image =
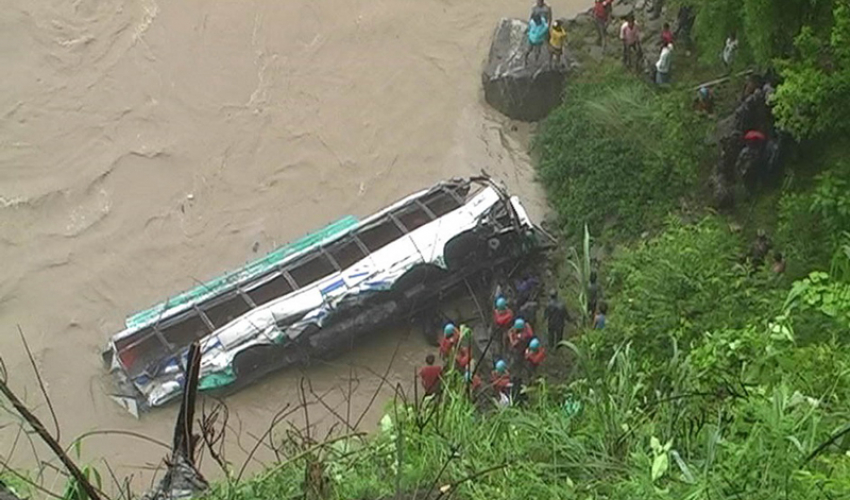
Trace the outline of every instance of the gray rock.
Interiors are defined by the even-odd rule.
[[[533,53],[529,56],[527,65],[524,57],[528,47],[526,32],[527,23],[520,20],[503,18],[495,30],[487,63],[482,74],[485,99],[491,106],[511,118],[522,121],[536,121],[543,118],[560,103],[570,63],[554,66],[549,64],[549,54],[545,43],[537,57]]]
[[[630,4],[621,4],[613,6],[612,13],[614,20],[621,19],[634,12],[634,5]]]
[[[665,21],[663,18],[658,18],[654,19],[645,19],[643,28],[644,27],[643,31],[650,33],[660,33],[660,32]]]
[[[596,61],[601,61],[604,56],[603,48],[600,46],[594,45],[590,46],[588,54],[590,58]]]
[[[574,28],[578,26],[584,25],[588,25],[592,23],[593,19],[589,11],[580,13],[571,19],[566,19],[565,22],[567,28],[569,29]]]

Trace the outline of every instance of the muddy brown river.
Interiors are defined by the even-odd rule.
[[[94,429],[124,429],[168,441],[173,423],[174,407],[135,419],[109,400],[99,352],[127,315],[243,263],[346,214],[363,216],[446,177],[475,174],[483,169],[506,182],[538,220],[545,208],[525,150],[528,127],[505,120],[483,104],[479,75],[496,22],[501,16],[526,17],[531,3],[513,0],[289,0],[285,1],[3,0],[0,12],[0,118],[0,348],[11,383],[46,421],[50,420],[17,331],[19,324],[31,347],[60,422],[62,443]],[[227,399],[231,412],[230,459],[238,463],[277,410],[288,403],[297,404],[299,380],[306,375],[334,412],[314,403],[310,417],[328,427],[345,415],[359,418],[369,402],[396,348],[399,353],[388,372],[390,381],[410,385],[415,368],[429,349],[418,332],[383,332],[333,362],[279,373]],[[155,445],[120,435],[88,437],[81,446],[85,460],[96,464],[105,459],[121,475],[134,474],[136,484],[145,484],[165,451]],[[385,386],[359,427],[373,429],[393,391]],[[554,0],[555,17],[571,15],[590,1]],[[8,460],[16,434],[8,427],[0,431],[0,456]],[[32,451],[19,443],[11,462],[33,464]]]

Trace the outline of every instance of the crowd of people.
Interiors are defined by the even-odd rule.
[[[543,0],[537,0],[531,11],[526,33],[527,47],[523,61],[527,65],[533,53],[535,63],[539,61],[546,46],[549,54],[549,64],[553,66],[564,65],[564,49],[567,39],[566,23],[562,20],[553,18],[552,8]],[[680,37],[688,39],[693,22],[692,8],[681,7],[679,14],[677,31],[673,32],[669,23],[665,23],[661,32],[660,51],[658,58],[653,67],[655,82],[662,86],[671,83],[672,52],[675,38]],[[641,71],[644,58],[643,48],[641,44],[642,33],[633,14],[629,13],[624,19],[619,29],[619,36],[622,46],[622,55],[624,66]],[[591,12],[597,35],[597,44],[607,48],[608,38],[608,28],[613,16],[613,0],[595,0]],[[730,64],[737,44],[734,34],[723,53],[723,60]],[[652,11],[654,18],[660,15],[662,0],[655,0]]]
[[[526,33],[528,44],[523,63],[528,64],[529,57],[533,52],[535,59],[535,63],[539,61],[545,44],[548,54],[548,63],[553,66],[563,65],[564,48],[567,38],[566,26],[562,19],[553,20],[551,7],[543,0],[537,0],[532,9]]]
[[[488,391],[501,402],[508,403],[524,379],[534,378],[548,357],[548,349],[556,349],[561,345],[567,325],[574,321],[558,291],[550,290],[541,316],[547,329],[545,338],[535,331],[533,324],[538,318],[538,299],[540,284],[532,275],[526,274],[513,285],[512,300],[500,291],[494,300],[492,314],[487,325],[483,325],[488,331],[488,344],[495,353],[487,385],[483,383],[475,367],[473,333],[470,327],[449,322],[444,325],[439,340],[438,358],[433,354],[428,354],[425,360],[426,364],[419,370],[419,378],[426,397],[439,394],[445,382],[452,377],[463,381],[470,394],[476,397],[484,391]],[[590,276],[586,291],[588,313],[594,329],[604,328],[607,306],[601,299],[601,290],[594,271]]]

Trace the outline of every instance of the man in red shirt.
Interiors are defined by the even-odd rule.
[[[419,374],[424,391],[426,396],[439,393],[441,385],[442,368],[434,365],[435,357],[432,353],[426,356],[426,366],[421,368]]]
[[[546,355],[545,348],[541,346],[539,341],[536,337],[530,341],[528,349],[525,352],[525,358],[533,372],[543,361]]]
[[[444,328],[444,336],[440,339],[439,352],[442,360],[450,359],[452,351],[453,351],[457,343],[457,330],[454,324],[448,323]]]
[[[665,22],[662,29],[661,36],[661,42],[664,44],[673,44],[675,38],[669,23]]]
[[[592,10],[598,37],[597,43],[601,45],[605,46],[607,42],[606,37],[607,28],[610,16],[613,0],[595,0],[595,2]]]

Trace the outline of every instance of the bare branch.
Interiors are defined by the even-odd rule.
[[[4,381],[0,381],[0,392],[8,399],[15,409],[28,423],[68,470],[88,496],[90,500],[99,500],[102,498],[91,483],[77,466],[64,451],[57,441],[50,434],[44,427],[40,420],[33,414],[29,410],[17,397]]]
[[[299,407],[290,408],[291,404],[288,404],[274,415],[269,426],[261,438],[257,442],[251,450],[243,463],[235,480],[236,482],[240,481],[247,467],[248,463],[252,460],[254,455],[262,443],[264,444],[265,437],[272,432],[279,422],[288,416],[300,409]]]
[[[224,445],[227,426],[229,418],[229,410],[225,404],[218,401],[209,414],[206,411],[206,403],[202,411],[202,418],[200,422],[201,434],[203,440],[212,458],[224,473],[228,483],[231,479],[231,472],[227,464]],[[219,418],[221,418],[220,430],[216,429]]]
[[[58,443],[60,440],[60,429],[57,417],[50,398],[48,394],[39,370],[36,364],[35,360],[29,347],[21,327],[18,323],[17,327],[20,337],[31,365],[34,371],[41,392],[49,409],[55,428],[55,439]]]
[[[71,445],[67,446],[65,450],[67,453],[74,445],[74,443],[79,442],[88,437],[103,435],[118,435],[130,437],[145,441],[162,447],[169,450],[171,449],[167,443],[143,434],[131,431],[112,429],[103,429],[101,430],[95,430],[86,432],[78,436]]]

